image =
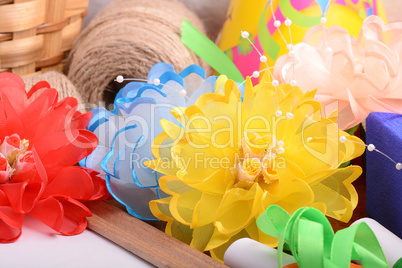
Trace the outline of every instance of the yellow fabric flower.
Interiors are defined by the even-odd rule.
[[[183,241],[201,251],[209,251],[215,259],[222,260],[224,252],[233,241],[243,237],[248,237],[274,247],[278,240],[263,233],[256,227],[256,218],[272,204],[277,204],[291,214],[299,208],[305,206],[316,207],[328,216],[348,222],[357,203],[357,193],[351,184],[362,172],[360,166],[338,167],[343,163],[364,153],[364,146],[361,140],[338,129],[336,123],[336,114],[328,118],[321,117],[321,104],[313,99],[316,91],[304,93],[297,87],[293,87],[288,84],[281,85],[276,88],[272,85],[270,75],[265,75],[259,84],[253,87],[251,80],[247,78],[243,100],[236,84],[222,75],[217,80],[215,92],[202,95],[195,104],[187,108],[176,108],[171,111],[182,126],[177,125],[166,120],[160,121],[164,131],[154,139],[153,152],[156,159],[146,163],[146,165],[166,175],[159,180],[160,188],[170,196],[162,199],[151,201],[150,206],[152,213],[158,218],[167,222],[166,233]],[[344,143],[339,142],[339,136],[345,136],[348,140]],[[275,114],[278,110],[282,111],[282,115]]]

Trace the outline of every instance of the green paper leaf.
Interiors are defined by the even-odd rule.
[[[225,74],[228,78],[233,80],[237,82],[243,82],[244,80],[243,76],[234,64],[227,55],[219,49],[219,47],[215,44],[207,37],[195,28],[188,20],[184,19],[182,23],[181,32],[181,39],[184,44],[196,54],[204,60],[214,69],[221,74]]]

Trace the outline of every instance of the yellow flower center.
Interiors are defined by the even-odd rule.
[[[235,182],[234,187],[244,188],[246,189],[250,188],[253,183],[265,184],[267,186],[278,179],[278,174],[275,168],[275,160],[278,154],[284,153],[283,142],[277,142],[276,137],[269,135],[262,137],[254,133],[253,139],[247,139],[250,137],[244,137],[239,151],[240,153],[238,160],[235,166],[236,179]]]
[[[248,173],[246,174],[257,176],[261,171],[261,164],[259,159],[255,158],[248,158],[244,161],[243,162],[243,169]]]

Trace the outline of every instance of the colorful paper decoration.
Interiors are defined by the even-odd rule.
[[[162,130],[159,122],[163,119],[178,123],[170,111],[177,107],[186,107],[194,103],[197,98],[203,94],[213,92],[216,77],[205,78],[205,71],[197,65],[191,65],[178,74],[174,70],[172,65],[164,63],[158,63],[149,71],[147,81],[129,83],[117,94],[114,104],[114,111],[109,111],[102,107],[92,110],[93,115],[87,128],[96,134],[99,140],[99,144],[93,153],[80,163],[83,166],[92,168],[100,172],[106,183],[109,191],[117,201],[125,205],[130,214],[144,220],[156,220],[149,210],[148,202],[165,195],[160,193],[158,181],[160,174],[144,166],[143,162],[152,159],[152,141]],[[117,81],[122,82],[125,78],[118,76]]]
[[[233,268],[264,267],[278,267],[278,253],[282,259],[282,263],[286,268],[295,267],[299,267],[295,261],[294,257],[284,252],[280,253],[274,248],[269,247],[254,240],[248,238],[244,238],[233,242],[225,253],[224,260],[226,265]],[[402,250],[396,250],[402,248],[402,240],[374,220],[369,218],[362,218],[351,224],[355,225],[363,222],[368,225],[376,237],[383,251],[389,266],[393,266],[397,267],[402,264]],[[271,211],[270,214],[264,214],[273,217],[278,213]],[[351,263],[349,267],[360,267],[362,266]],[[303,233],[299,233],[299,236],[304,235],[310,235]],[[397,264],[399,260],[401,264]],[[261,227],[264,228],[265,224]]]
[[[223,28],[219,42],[219,46],[236,65],[244,77],[251,74],[256,70],[264,69],[266,65],[261,65],[259,60],[260,56],[256,50],[249,44],[247,40],[242,39],[240,35],[241,31],[246,31],[250,34],[250,38],[256,48],[267,56],[269,66],[273,66],[277,58],[289,51],[287,45],[293,43],[294,44],[301,42],[308,29],[321,23],[321,18],[325,16],[325,22],[327,26],[337,25],[347,29],[349,33],[357,37],[362,24],[363,19],[370,15],[377,15],[385,19],[385,14],[381,1],[377,0],[338,0],[334,1],[322,0],[317,1],[309,0],[278,0],[274,1],[260,0],[256,0],[251,2],[246,0],[233,0],[229,8],[227,18]],[[289,30],[285,23],[286,18],[291,19],[292,23],[290,28],[291,38],[289,34]],[[274,24],[276,20],[280,21],[281,26],[277,28]],[[282,35],[285,39],[287,44],[283,40]]]
[[[257,220],[257,225],[260,230],[269,235],[276,237],[280,239],[277,252],[278,266],[282,268],[282,254],[285,247],[289,249],[296,260],[300,268],[307,267],[328,268],[332,267],[343,268],[349,267],[352,260],[361,260],[363,267],[384,268],[389,267],[386,259],[379,243],[373,232],[365,222],[361,222],[342,230],[339,230],[335,235],[327,218],[318,210],[314,208],[300,208],[290,216],[282,207],[275,205],[271,205]],[[402,267],[402,258],[394,267]]]

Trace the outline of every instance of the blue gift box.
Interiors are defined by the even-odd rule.
[[[384,156],[377,152],[373,151],[366,153],[366,180],[367,184],[366,197],[366,207],[367,215],[373,218],[402,239],[402,170],[397,170],[395,164]],[[402,162],[402,115],[390,113],[371,113],[366,121],[366,143],[375,145],[377,149],[385,153],[397,162]]]

